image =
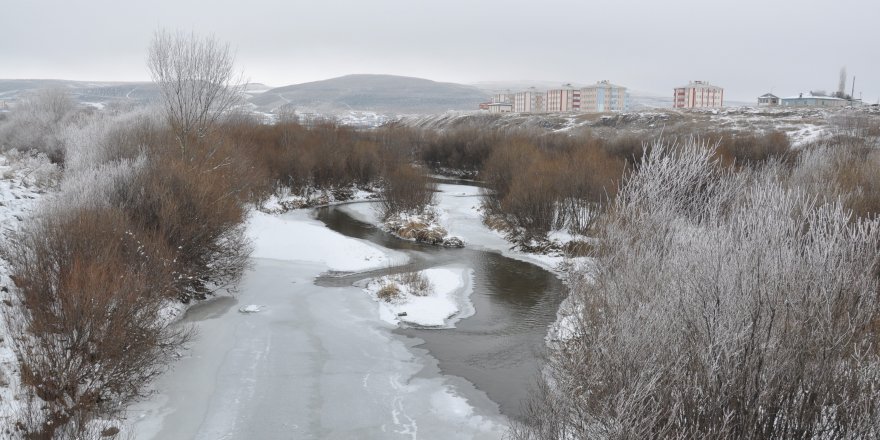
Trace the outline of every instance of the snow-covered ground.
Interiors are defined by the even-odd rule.
[[[372,279],[366,283],[364,290],[379,303],[379,317],[384,321],[396,326],[399,322],[425,327],[447,328],[454,327],[455,322],[473,315],[475,310],[469,296],[473,293],[472,269],[458,266],[449,266],[428,269],[416,273],[427,285],[425,292],[414,292],[411,286],[402,281],[402,277],[393,275]],[[394,297],[385,299],[379,297],[379,291],[390,286],[398,292]]]
[[[263,202],[259,208],[260,211],[272,214],[279,214],[287,212],[291,210],[352,201],[374,199],[379,197],[375,188],[369,191],[365,190],[354,185],[348,188],[342,188],[342,191],[336,190],[341,196],[344,192],[347,197],[343,200],[338,200],[334,191],[311,189],[306,195],[297,194],[293,194],[287,189],[283,188]]]
[[[53,187],[60,175],[60,171],[43,157],[33,157],[12,152],[0,153],[0,241],[5,240],[10,232],[17,230],[32,211],[36,208],[38,200]],[[9,305],[13,300],[10,290],[14,287],[9,277],[9,268],[6,261],[0,258],[0,319],[0,428],[0,438],[5,438],[5,428],[11,426],[21,388],[18,366],[5,323],[5,317],[12,309]]]
[[[307,211],[298,210],[282,215],[274,215],[256,211],[251,213],[248,223],[248,235],[254,244],[253,258],[284,260],[300,259],[298,261],[320,263],[334,271],[357,272],[404,264],[408,261],[408,257],[403,253],[387,250],[366,241],[348,238],[328,229],[320,222],[310,218]]]
[[[240,283],[238,297],[222,297],[191,307],[182,321],[197,328],[199,336],[182,358],[154,384],[155,396],[130,407],[127,413],[131,426],[126,430],[140,439],[251,439],[258,438],[349,439],[501,439],[507,424],[494,403],[464,380],[440,375],[435,362],[414,345],[419,341],[392,334],[393,326],[377,318],[379,305],[356,287],[321,287],[314,284],[315,277],[329,270],[365,270],[402,262],[393,252],[330,231],[311,218],[308,211],[293,211],[282,216],[254,213],[248,223],[248,234],[255,239],[253,266]],[[444,289],[457,290],[461,281],[441,272],[433,279]]]

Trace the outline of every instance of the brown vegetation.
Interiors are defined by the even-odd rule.
[[[10,263],[21,309],[9,318],[23,382],[30,386],[46,406],[29,408],[19,427],[26,438],[48,439],[75,435],[92,416],[116,412],[118,404],[142,395],[145,384],[161,372],[174,351],[188,336],[183,327],[173,327],[160,314],[162,308],[175,293],[171,261],[173,253],[157,233],[135,227],[128,221],[126,213],[116,208],[49,212],[16,236],[4,250],[4,256]]]
[[[399,214],[420,214],[432,203],[436,186],[424,171],[409,164],[402,163],[396,165],[385,174],[381,191],[380,212],[383,218],[387,220],[392,216]]]

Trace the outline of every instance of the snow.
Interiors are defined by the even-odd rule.
[[[257,211],[252,211],[248,222],[247,233],[254,245],[253,257],[289,261],[312,262],[320,262],[333,271],[358,272],[404,264],[408,261],[408,257],[402,253],[384,249],[366,241],[349,238],[328,229],[320,222],[309,217],[308,211],[297,210],[281,215],[273,215]]]
[[[248,304],[250,305],[246,305],[239,308],[239,312],[242,313],[256,313],[261,311],[262,307],[263,306],[252,304]]]
[[[822,140],[830,135],[829,131],[825,127],[820,127],[814,124],[805,124],[797,129],[788,133],[788,135],[794,148],[798,148]]]
[[[12,151],[0,154],[0,241],[5,240],[10,233],[21,227],[23,221],[36,209],[37,203],[57,181],[60,171],[43,157],[36,157]],[[4,316],[0,316],[0,426],[12,426],[10,422],[18,409],[17,399],[21,391],[21,380],[15,354],[10,344],[10,337],[7,333],[8,329],[5,323],[5,315],[11,308],[0,302]],[[0,258],[0,301],[14,301],[10,291],[15,287],[9,277],[9,268],[7,262]],[[0,430],[0,436],[5,434]]]
[[[379,303],[379,318],[393,325],[403,323],[425,327],[452,328],[456,322],[474,314],[474,307],[469,298],[473,290],[473,270],[463,267],[447,266],[428,269],[417,272],[427,280],[430,286],[426,295],[420,296],[412,292],[410,288],[393,275],[370,280],[364,289],[375,300]],[[381,287],[392,283],[400,289],[399,297],[391,300],[378,299],[377,293]]]
[[[338,200],[334,194],[334,191],[326,190],[320,190],[314,188],[307,190],[305,194],[292,194],[288,188],[280,188],[276,193],[272,195],[260,205],[259,210],[271,214],[279,214],[287,212],[294,209],[298,209],[364,200],[373,199],[379,197],[375,189],[371,187],[368,191],[353,184],[351,187],[343,188],[341,192],[349,194],[344,200]]]

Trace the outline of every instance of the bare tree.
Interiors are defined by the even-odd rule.
[[[150,46],[147,63],[153,80],[159,87],[168,119],[184,150],[190,138],[202,137],[219,116],[239,103],[246,83],[241,73],[235,71],[235,57],[228,43],[223,43],[213,37],[202,37],[192,33],[188,34],[181,32],[171,33],[165,30],[157,30]]]

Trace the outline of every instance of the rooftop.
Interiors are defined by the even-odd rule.
[[[828,100],[835,100],[846,101],[843,99],[830,96],[818,95],[813,95],[809,93],[801,93],[797,96],[793,96],[782,98],[783,99],[799,99],[810,98]]]
[[[713,85],[706,81],[690,81],[688,85],[680,86],[675,88],[686,88],[698,86],[707,87],[713,87],[722,88],[721,86]]]

